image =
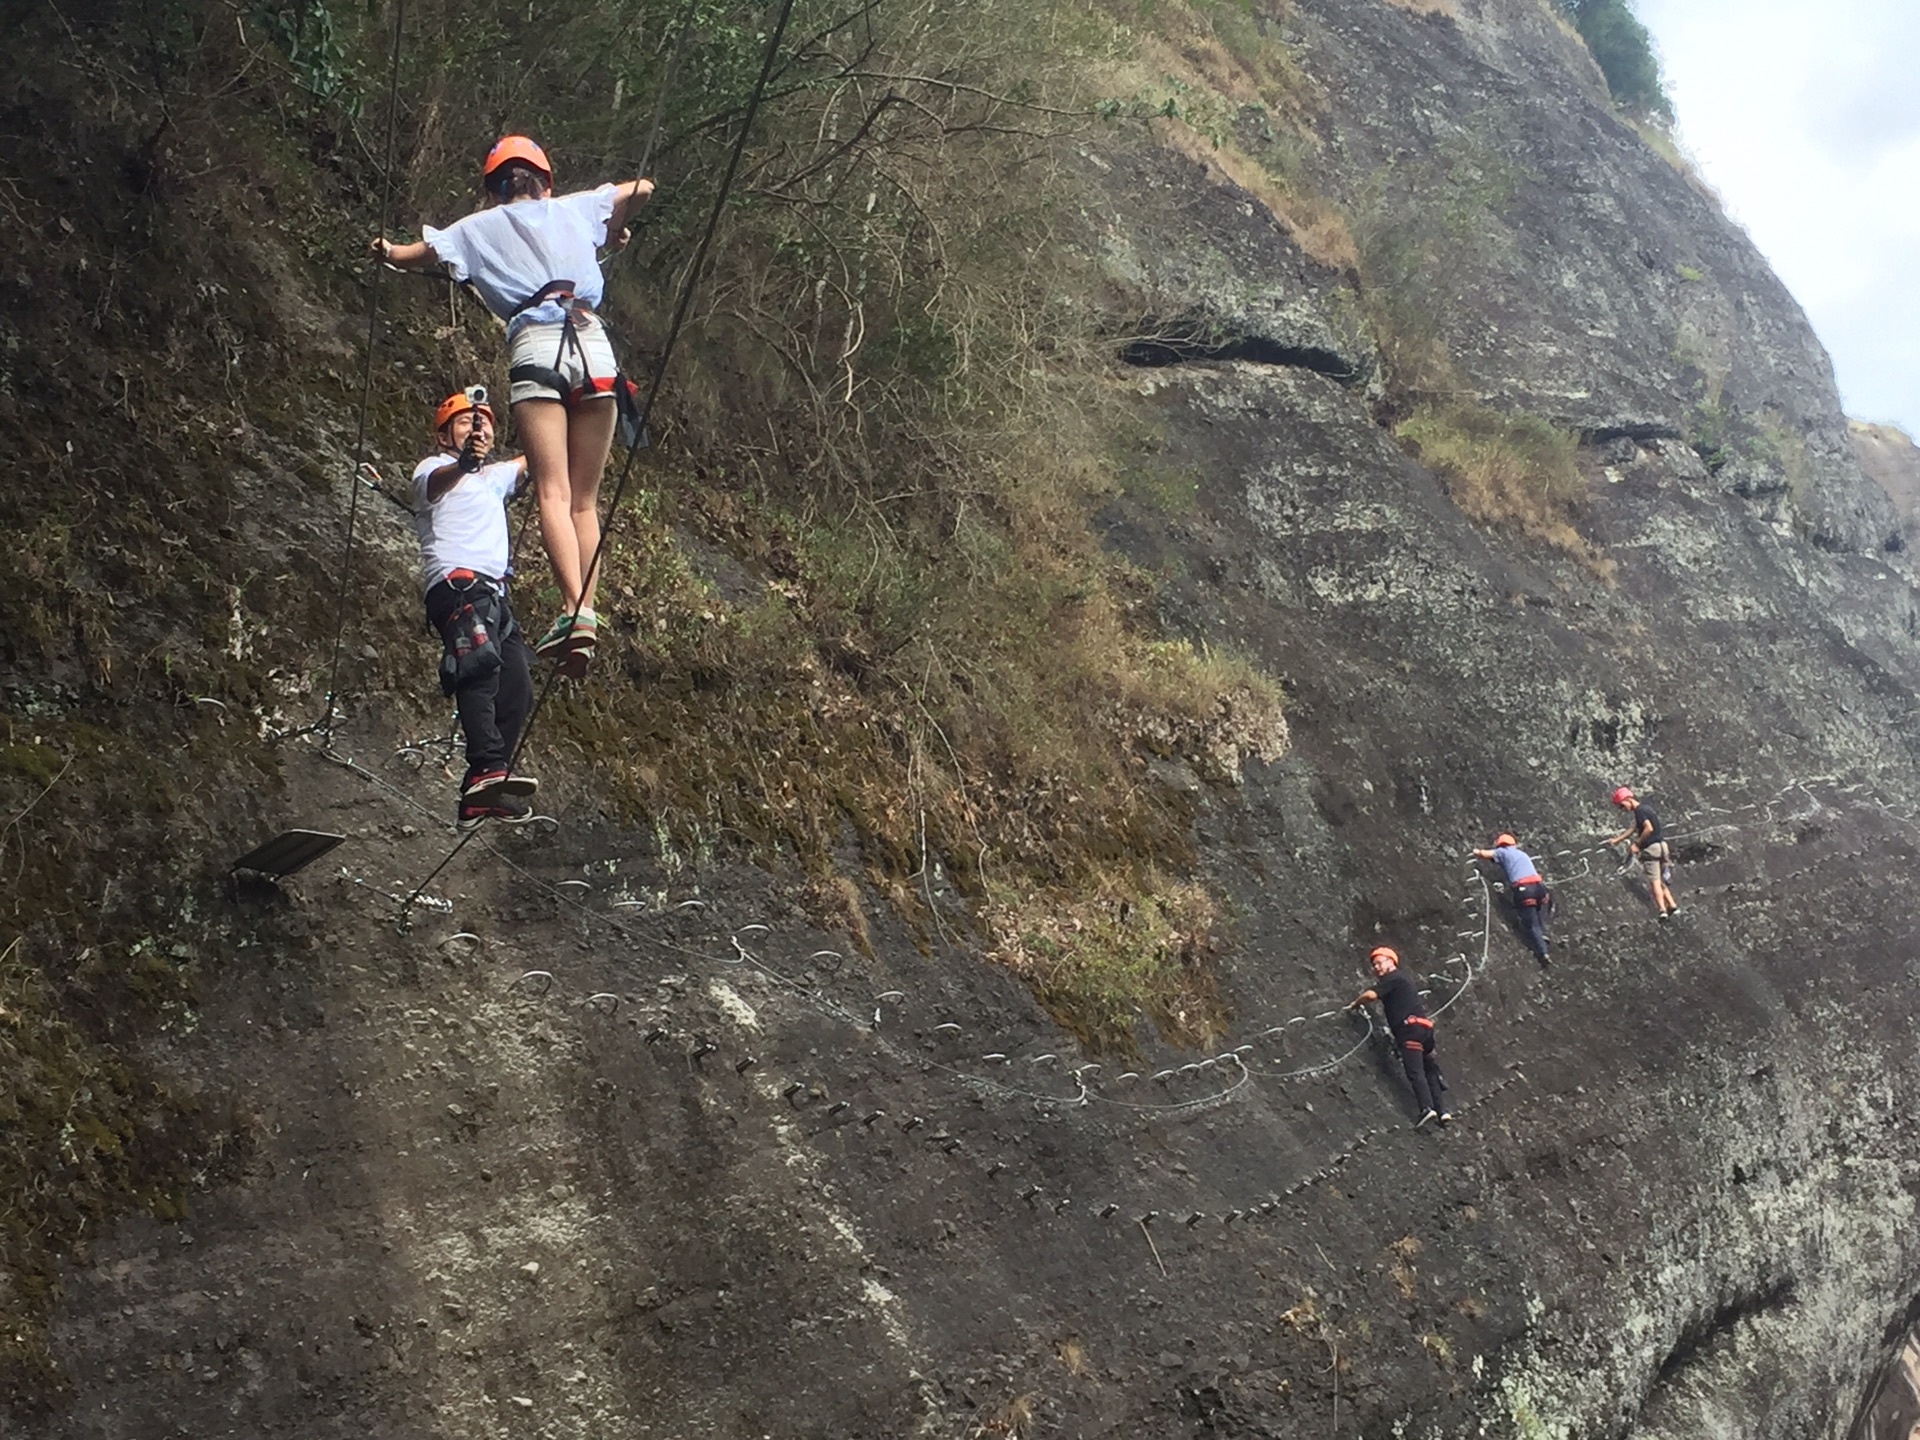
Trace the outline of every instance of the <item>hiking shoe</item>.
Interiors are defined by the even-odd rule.
[[[458,808],[457,828],[464,831],[473,829],[485,821],[492,820],[507,824],[518,824],[533,818],[533,810],[524,800],[496,787],[475,798],[462,798]]]
[[[539,783],[534,777],[510,774],[505,769],[495,769],[471,777],[462,788],[461,799],[477,800],[495,791],[505,795],[528,796],[537,791]]]
[[[1437,1111],[1427,1108],[1414,1123],[1414,1128],[1421,1128],[1429,1122],[1440,1118]]]
[[[509,778],[505,769],[495,769],[471,776],[463,786],[461,792],[461,799],[477,799],[504,783]]]
[[[597,617],[592,609],[582,609],[577,615],[569,614],[560,616],[534,644],[536,655],[549,656],[572,650],[592,650],[597,642]]]

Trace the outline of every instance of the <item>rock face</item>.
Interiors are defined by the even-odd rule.
[[[1582,431],[1587,535],[1618,563],[1618,582],[1471,524],[1380,424],[1348,280],[1304,258],[1253,199],[1142,143],[1089,156],[1118,192],[1152,183],[1171,203],[1103,216],[1087,243],[1111,265],[1117,363],[1201,492],[1178,510],[1118,501],[1103,518],[1114,546],[1159,575],[1170,628],[1247,652],[1288,683],[1293,753],[1195,797],[1202,864],[1239,915],[1224,981],[1237,1023],[1216,1054],[1085,1057],[959,933],[929,945],[877,926],[870,958],[805,926],[780,882],[582,828],[476,845],[439,884],[455,908],[398,935],[375,889],[405,890],[445,852],[413,789],[286,752],[305,816],[353,830],[355,876],[306,880],[307,903],[235,906],[236,948],[172,1062],[241,1097],[261,1131],[252,1170],[176,1224],[123,1223],[67,1283],[55,1345],[74,1392],[30,1423],[43,1440],[158,1436],[835,1435],[1745,1437],[1840,1435],[1920,1292],[1914,1128],[1916,765],[1920,608],[1887,496],[1861,475],[1821,349],[1790,299],[1712,203],[1608,112],[1576,47],[1537,0],[1461,0],[1453,17],[1364,0],[1296,0],[1287,24],[1323,97],[1314,167],[1358,218],[1407,229],[1400,284],[1483,400]],[[1343,1010],[1385,940],[1427,984],[1459,1123],[1415,1132],[1398,1070],[1369,1023]],[[1500,891],[1464,854],[1513,829],[1556,886],[1553,967],[1540,969],[1512,936]],[[1652,797],[1674,830],[1679,918],[1656,924],[1640,877],[1596,841],[1622,823],[1605,799],[1623,781]]]
[[[1851,420],[1849,427],[1858,461],[1864,473],[1887,493],[1901,522],[1901,534],[1909,546],[1920,524],[1920,448],[1898,427]]]

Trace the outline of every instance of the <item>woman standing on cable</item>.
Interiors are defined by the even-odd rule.
[[[540,513],[543,542],[566,610],[535,642],[536,653],[557,658],[564,673],[583,676],[596,641],[594,560],[602,538],[596,496],[616,425],[618,367],[605,329],[595,310],[604,293],[598,251],[623,242],[627,219],[654,191],[653,181],[643,178],[553,197],[553,169],[541,148],[525,136],[509,135],[495,143],[483,163],[484,208],[442,229],[424,226],[422,241],[398,245],[381,235],[372,242],[373,253],[397,268],[419,272],[443,265],[457,281],[471,282],[489,309],[507,323],[513,420],[527,459]]]

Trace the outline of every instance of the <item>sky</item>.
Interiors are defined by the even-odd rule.
[[[1920,437],[1920,76],[1920,0],[1632,0],[1654,38],[1677,115],[1680,142],[1801,304],[1833,358],[1847,412],[1858,419],[1895,422]]]

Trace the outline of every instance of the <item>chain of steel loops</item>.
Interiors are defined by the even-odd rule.
[[[708,900],[636,895],[625,881],[612,882],[604,895],[588,880],[547,881],[495,843],[481,844],[500,863],[580,918],[645,948],[692,963],[714,981],[751,973],[773,992],[850,1031],[847,1057],[886,1058],[905,1071],[941,1076],[957,1095],[1021,1105],[1058,1120],[1104,1107],[1139,1119],[1191,1115],[1233,1103],[1255,1085],[1321,1080],[1345,1068],[1383,1033],[1371,1016],[1337,1004],[1262,1023],[1236,1045],[1177,1067],[1109,1072],[1107,1066],[988,1037],[974,1037],[941,1006],[916,1008],[905,990],[834,995],[846,957],[828,948],[779,962],[770,954],[776,932],[764,922],[734,922]],[[1384,1120],[1352,1134],[1285,1186],[1244,1197],[1221,1211],[1168,1203],[1143,1210],[1110,1197],[1078,1207],[1072,1195],[1054,1194],[1014,1162],[977,1155],[952,1121],[935,1114],[897,1114],[813,1080],[774,1072],[748,1044],[674,1015],[677,997],[648,1005],[611,991],[572,994],[550,969],[531,969],[502,981],[506,994],[529,1006],[567,1005],[590,1026],[622,1022],[646,1049],[713,1081],[731,1074],[758,1099],[807,1120],[812,1138],[901,1136],[979,1170],[1035,1216],[1135,1225],[1162,1233],[1250,1231],[1303,1193],[1335,1177],[1378,1138],[1406,1131],[1405,1119]],[[1848,806],[1879,810],[1920,835],[1920,807],[1889,802],[1869,784],[1822,777],[1790,783],[1765,800],[1699,811],[1723,819],[1667,831],[1672,840],[1744,832],[1790,832]],[[1456,933],[1468,946],[1432,968],[1447,995],[1429,1012],[1438,1016],[1466,995],[1491,966],[1497,885],[1471,863],[1461,903],[1470,925]],[[1548,841],[1537,852],[1555,858],[1554,886],[1597,884],[1630,872],[1634,862],[1607,864],[1617,854],[1603,845],[1556,845]],[[1489,1109],[1526,1078],[1518,1063],[1458,1113]],[[329,757],[441,825],[435,813],[349,757]],[[709,921],[709,935],[692,943],[658,933],[656,921]],[[462,930],[438,943],[484,951],[484,939]],[[1837,852],[1807,866],[1800,875],[1849,858]],[[1744,884],[1771,887],[1793,877],[1761,878]],[[1814,787],[1829,787],[1833,801],[1822,802]]]

